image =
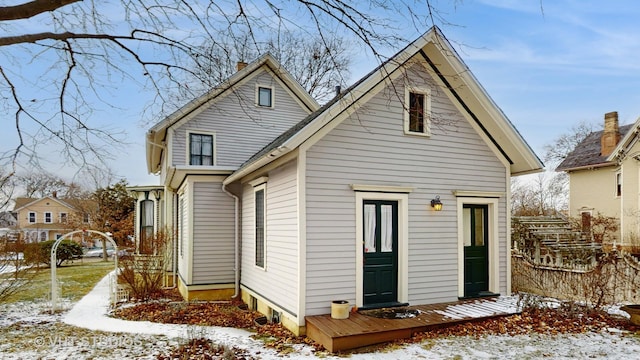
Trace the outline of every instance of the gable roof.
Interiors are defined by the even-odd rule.
[[[403,67],[411,59],[417,55],[426,61],[434,72],[436,79],[445,90],[454,103],[458,103],[462,112],[474,121],[510,164],[511,175],[517,175],[542,171],[544,165],[497,105],[492,100],[438,28],[434,26],[428,31],[319,109],[292,127],[248,160],[235,172],[224,181],[228,184],[293,150],[334,119],[355,106],[375,87],[382,83],[392,74]]]
[[[567,155],[565,159],[560,163],[556,169],[556,171],[568,171],[586,168],[593,168],[613,165],[612,160],[607,156],[601,156],[601,138],[604,130],[596,131],[591,133],[577,145],[573,151]],[[619,142],[618,147],[625,142],[626,135],[631,134],[630,130],[634,124],[620,126],[619,129],[620,133],[623,138],[623,140]],[[619,151],[617,147],[611,154],[615,154]]]
[[[75,209],[75,207],[64,201],[56,197],[48,196],[43,198],[39,198],[19,197],[14,200],[15,203],[13,212],[17,212],[29,206],[41,201],[48,200],[54,201],[61,205],[70,209]]]
[[[288,71],[272,56],[268,52],[231,76],[223,82],[203,95],[191,101],[150,128],[146,135],[146,150],[147,166],[149,173],[155,173],[160,170],[160,164],[164,148],[163,143],[166,138],[166,130],[183,119],[197,115],[208,108],[214,102],[232,93],[235,87],[262,68],[265,67],[275,74],[292,92],[302,104],[312,112],[318,109],[319,105]]]

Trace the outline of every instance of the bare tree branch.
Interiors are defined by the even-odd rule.
[[[66,5],[80,1],[82,0],[35,0],[33,1],[13,6],[0,7],[0,21],[24,19],[30,18],[39,14],[55,10]]]

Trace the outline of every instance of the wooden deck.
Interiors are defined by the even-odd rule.
[[[514,314],[519,312],[513,298],[497,297],[427,305],[411,306],[406,308],[420,310],[416,317],[391,319],[385,319],[366,315],[361,312],[351,313],[348,319],[332,319],[330,314],[306,317],[307,336],[325,347],[328,351],[333,352],[351,349],[398,339],[411,337],[413,333],[426,331],[432,328],[440,326],[480,319]]]

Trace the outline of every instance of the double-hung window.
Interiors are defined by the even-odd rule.
[[[153,239],[154,223],[154,202],[151,200],[144,200],[140,202],[140,235],[139,252],[143,254],[151,254],[153,249],[151,243]]]
[[[45,212],[44,215],[44,222],[47,223],[52,223],[52,213],[50,212]]]
[[[189,133],[189,145],[190,153],[189,164],[192,165],[214,165],[214,136],[210,134],[205,134]]]
[[[616,181],[616,190],[615,188],[616,193],[616,197],[620,197],[622,194],[622,174],[619,172],[617,172],[615,177]]]
[[[405,134],[426,136],[430,136],[430,102],[430,91],[427,87],[423,89],[407,88],[405,94],[404,123],[404,130]]]
[[[64,212],[62,212],[59,214],[60,218],[60,223],[67,223],[68,219],[68,214]]]
[[[36,223],[36,212],[29,212],[28,215],[28,219],[29,223]]]

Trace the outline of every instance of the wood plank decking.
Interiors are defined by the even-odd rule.
[[[415,317],[396,319],[385,319],[366,315],[360,312],[351,313],[348,319],[332,319],[330,314],[306,317],[307,336],[322,345],[329,351],[333,352],[351,349],[397,339],[411,337],[413,333],[426,331],[434,327],[485,318],[509,315],[519,313],[514,298],[497,297],[427,305],[409,306],[408,309],[415,309],[421,312]]]

